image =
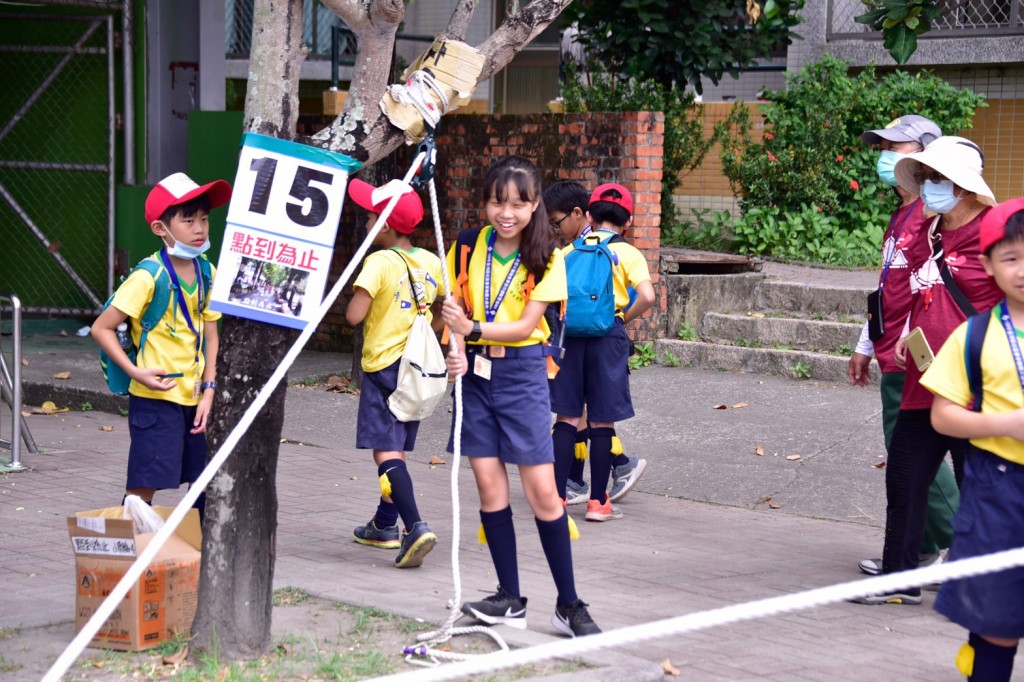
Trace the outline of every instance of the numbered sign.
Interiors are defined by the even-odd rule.
[[[226,230],[210,304],[213,309],[228,314],[298,329],[304,328],[320,306],[325,289],[349,174],[361,167],[358,162],[345,155],[262,135],[247,133],[243,137],[238,169],[228,210]]]

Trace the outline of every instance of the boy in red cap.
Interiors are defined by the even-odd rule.
[[[993,309],[971,318],[952,333],[922,378],[920,383],[935,394],[930,421],[938,432],[957,438],[970,439],[966,454],[960,506],[953,521],[955,533],[949,559],[954,560],[1024,547],[1024,358],[1020,349],[1024,323],[1024,197],[1007,201],[988,212],[979,227],[980,260],[995,286],[1006,295]],[[1019,567],[943,583],[934,608],[969,631],[969,639],[955,659],[960,672],[975,682],[1009,681],[1019,638],[1024,635],[1024,568]]]
[[[621,518],[621,512],[614,508],[606,491],[613,466],[612,442],[615,437],[614,423],[634,416],[628,380],[629,338],[625,330],[625,324],[643,315],[654,303],[654,291],[646,260],[641,252],[621,239],[621,231],[631,222],[633,210],[632,196],[625,187],[611,182],[597,187],[591,195],[586,216],[593,230],[584,239],[600,239],[613,254],[612,279],[615,303],[615,318],[613,326],[604,336],[573,336],[567,332],[564,342],[565,352],[558,374],[551,383],[551,407],[557,417],[552,433],[555,459],[556,481],[560,494],[564,494],[568,472],[575,454],[576,434],[585,406],[590,426],[591,489],[585,520],[599,522]],[[563,250],[568,271],[574,246],[570,244]],[[630,306],[630,287],[636,290],[637,300]]]
[[[130,445],[126,491],[150,503],[157,489],[177,489],[181,484],[194,482],[207,463],[206,428],[216,389],[216,358],[219,342],[217,323],[222,314],[209,309],[209,295],[215,270],[203,255],[209,248],[209,211],[230,201],[231,187],[224,179],[200,186],[183,173],[176,173],[162,180],[150,191],[145,204],[145,219],[151,230],[164,243],[160,251],[149,257],[157,263],[156,276],[144,268],[136,268],[117,290],[112,300],[91,327],[91,333],[105,353],[132,378],[129,388],[129,416]],[[163,279],[163,268],[172,286],[171,301],[156,327],[143,331],[140,320],[153,299],[158,277]],[[134,364],[118,341],[118,327],[127,322],[136,348],[145,331],[145,343]],[[195,505],[203,516],[205,495],[201,495]]]
[[[380,481],[381,496],[375,516],[364,525],[354,529],[353,537],[359,544],[400,550],[393,564],[399,568],[419,567],[438,539],[419,515],[411,478],[406,466],[405,453],[414,449],[419,422],[402,422],[388,408],[388,396],[396,389],[400,362],[410,330],[418,312],[431,319],[430,304],[445,294],[441,260],[429,251],[415,247],[409,238],[424,215],[421,199],[408,186],[396,181],[377,189],[358,179],[351,179],[347,190],[353,201],[368,212],[368,229],[374,225],[393,195],[398,194],[399,199],[373,243],[384,248],[367,256],[355,282],[353,296],[346,309],[346,320],[353,325],[365,322],[362,355],[363,378],[358,408],[356,448],[372,449]],[[397,521],[400,515],[405,529],[404,534],[399,532]]]

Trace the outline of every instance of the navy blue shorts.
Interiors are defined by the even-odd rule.
[[[956,560],[1024,546],[1024,467],[973,446],[968,446],[960,506],[953,519],[954,536],[949,559]],[[943,583],[935,604],[936,610],[971,632],[995,637],[1024,638],[1024,566],[1007,570]]]
[[[548,394],[547,361],[540,345],[522,347],[526,350],[509,349],[508,353],[521,353],[530,355],[491,359],[491,377],[488,381],[472,373],[475,352],[471,345],[467,352],[470,370],[462,377],[462,400],[464,414],[461,439],[461,453],[468,457],[498,457],[503,463],[521,465],[552,463],[554,459],[551,431],[551,413]],[[457,415],[453,412],[452,428],[447,450],[454,453],[454,428]]]
[[[595,422],[618,422],[635,416],[631,400],[628,363],[630,342],[621,319],[617,319],[616,324],[604,337],[565,337],[565,353],[560,363],[560,371],[550,384],[551,408],[557,415],[580,418],[586,405],[588,420]]]
[[[391,393],[396,389],[400,359],[387,368],[374,372],[365,372],[361,383],[357,420],[356,448],[361,449],[408,452],[414,450],[419,422],[400,422],[389,409],[387,400]]]
[[[129,395],[129,421],[130,445],[126,488],[177,489],[181,484],[194,482],[206,465],[208,452],[206,433],[190,434],[196,414],[196,406],[185,406],[169,401]]]

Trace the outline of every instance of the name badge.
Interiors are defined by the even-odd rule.
[[[480,354],[476,354],[474,357],[474,364],[473,373],[485,380],[490,380],[491,376],[491,360],[488,358]]]

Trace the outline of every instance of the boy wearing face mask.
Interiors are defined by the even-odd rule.
[[[230,201],[231,185],[221,179],[200,187],[182,172],[163,179],[148,195],[145,205],[145,219],[152,232],[164,243],[161,249],[151,257],[165,269],[172,286],[171,301],[156,327],[148,331],[145,346],[134,365],[118,342],[117,327],[125,322],[137,347],[143,332],[140,320],[152,300],[157,280],[149,271],[137,267],[118,288],[112,300],[92,326],[91,333],[106,354],[132,378],[129,388],[129,416],[130,445],[126,491],[151,503],[157,489],[177,489],[181,484],[194,482],[207,462],[206,428],[216,389],[216,357],[219,343],[217,321],[222,315],[209,309],[209,293],[215,271],[212,265],[200,263],[209,247],[209,211]],[[203,516],[204,496],[200,496],[195,505]],[[210,272],[209,282],[202,273]]]
[[[892,121],[883,129],[865,131],[861,138],[863,142],[881,149],[876,168],[882,182],[894,188],[901,202],[891,218],[883,239],[882,268],[869,315],[881,315],[881,335],[871,336],[871,325],[865,322],[856,350],[849,360],[848,375],[852,385],[865,386],[871,379],[869,364],[872,356],[876,357],[881,373],[880,388],[882,407],[884,440],[887,452],[891,445],[893,430],[899,409],[905,374],[904,369],[895,363],[893,353],[910,309],[911,297],[910,272],[929,258],[931,252],[924,226],[926,222],[923,202],[917,193],[899,186],[895,176],[895,164],[906,155],[922,151],[929,144],[942,135],[940,128],[928,118],[916,115],[906,115]],[[943,464],[929,490],[927,525],[920,551],[921,566],[940,560],[940,551],[949,547],[952,539],[952,517],[959,503],[959,493],[952,471]],[[867,558],[859,562],[860,571],[874,576],[881,571],[882,558]]]

